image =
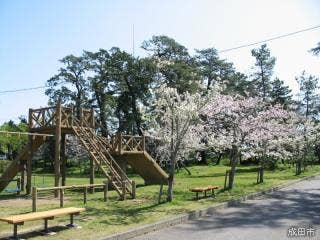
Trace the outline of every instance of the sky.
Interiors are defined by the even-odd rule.
[[[105,0],[57,0],[53,1],[45,0],[0,0],[0,91],[44,86],[47,80],[55,74],[61,66],[58,60],[69,54],[80,55],[83,50],[95,51],[101,48],[110,49],[113,45],[132,53],[134,49],[135,56],[142,56],[146,53],[140,48],[142,42],[149,39],[154,35],[167,35],[186,47],[193,53],[195,49],[201,49],[213,47],[219,50],[227,49],[315,26],[320,25],[320,0],[226,0],[222,1],[216,0],[121,0],[117,1]],[[296,92],[298,88],[295,79],[304,70],[320,78],[320,57],[314,56],[308,51],[320,41],[320,28],[306,32],[267,43],[272,55],[276,57],[275,76],[279,77]],[[17,93],[0,94],[0,123],[11,119],[16,120],[22,115],[26,116],[29,108],[45,107],[48,100],[44,93],[44,88]],[[254,59],[251,55],[251,49],[257,46],[221,53],[220,57],[233,62],[238,70],[248,74],[253,71]],[[133,24],[134,26],[134,42],[133,39]]]

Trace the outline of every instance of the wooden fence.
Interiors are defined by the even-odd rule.
[[[108,202],[108,181],[106,181],[102,184],[97,184],[77,185],[69,186],[51,187],[47,187],[41,188],[33,187],[32,190],[32,211],[35,212],[37,211],[37,206],[38,194],[39,192],[48,191],[59,191],[60,207],[64,207],[64,200],[65,190],[83,189],[83,203],[85,204],[87,203],[87,199],[88,189],[101,188],[103,188],[104,196],[104,202]]]

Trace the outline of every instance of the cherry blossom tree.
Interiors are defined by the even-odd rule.
[[[293,136],[290,143],[293,149],[293,155],[296,165],[296,175],[301,174],[303,165],[306,166],[307,157],[314,148],[319,138],[319,126],[315,124],[315,122],[302,116],[297,116],[294,121],[294,126],[293,124],[294,129]]]
[[[295,130],[295,125],[296,113],[283,109],[283,106],[278,105],[274,106],[265,106],[265,107],[262,111],[258,112],[257,115],[250,124],[251,128],[250,132],[248,135],[248,139],[250,143],[251,153],[259,159],[261,168],[260,173],[260,177],[259,181],[261,184],[264,180],[264,170],[270,161],[275,161],[288,158],[292,156],[292,152],[287,149],[288,143],[294,138]]]
[[[231,168],[229,178],[229,189],[233,189],[234,178],[237,164],[240,154],[248,156],[250,153],[247,138],[251,130],[250,124],[255,117],[258,109],[263,103],[260,99],[254,98],[245,98],[238,96],[219,95],[212,100],[206,106],[201,113],[204,117],[206,124],[207,141],[209,146],[222,151],[228,149],[230,152],[230,162]]]
[[[287,139],[292,135],[294,131],[291,125],[286,123],[290,121],[293,113],[283,109],[281,106],[272,106],[268,105],[260,98],[246,98],[239,96],[220,95],[219,97],[216,97],[203,109],[202,114],[206,122],[206,132],[209,145],[219,151],[230,150],[230,163],[231,167],[230,171],[228,188],[232,190],[234,183],[234,178],[238,161],[240,156],[245,159],[255,157],[259,159],[261,165],[260,182],[263,182],[264,169],[269,159],[275,159],[284,158],[290,154],[284,147]]]
[[[187,92],[180,94],[178,93],[177,89],[164,86],[161,86],[156,93],[157,99],[153,113],[153,126],[149,132],[149,134],[161,140],[162,144],[157,149],[158,153],[169,162],[168,200],[168,201],[172,201],[173,197],[173,187],[176,163],[187,157],[191,153],[203,147],[201,141],[204,130],[200,120],[199,114],[208,101],[205,100],[209,97],[202,96],[199,93],[191,94]],[[212,93],[207,96],[211,96],[213,92]]]
[[[237,95],[232,96],[220,94],[217,89],[213,89],[206,95],[185,93],[179,94],[175,88],[159,87],[156,93],[157,99],[153,113],[154,124],[149,132],[162,141],[157,150],[159,154],[169,162],[169,177],[168,198],[170,202],[173,197],[173,183],[176,163],[187,157],[193,152],[200,149],[210,148],[217,152],[230,151],[230,168],[228,188],[232,190],[234,183],[234,178],[238,161],[240,156],[244,159],[253,158],[259,159],[261,167],[260,174],[260,182],[263,182],[264,170],[269,163],[282,159],[296,158],[301,170],[301,157],[306,156],[306,147],[315,141],[315,128],[311,122],[302,121],[295,112],[285,109],[280,105],[269,105],[260,98],[247,98]]]

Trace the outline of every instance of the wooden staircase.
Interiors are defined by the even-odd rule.
[[[74,120],[72,128],[75,134],[79,139],[83,146],[88,151],[94,162],[102,171],[108,180],[119,195],[122,199],[126,199],[127,194],[133,198],[135,197],[134,185],[132,182],[126,175],[109,152],[108,147],[104,141],[95,133],[94,129],[88,127],[82,126],[78,120]]]

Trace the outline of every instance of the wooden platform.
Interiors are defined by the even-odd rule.
[[[55,182],[54,186],[64,185],[66,174],[66,161],[64,157],[66,148],[65,137],[66,134],[72,134],[77,136],[83,146],[88,152],[91,158],[90,167],[90,184],[94,183],[94,171],[95,167],[99,167],[100,169],[123,200],[127,194],[134,196],[132,182],[126,175],[124,168],[119,167],[114,157],[126,163],[130,164],[135,171],[144,178],[146,184],[166,184],[168,176],[150,155],[146,152],[145,143],[145,136],[137,136],[118,134],[104,138],[97,133],[101,131],[101,127],[98,123],[93,109],[75,109],[71,107],[64,107],[59,104],[57,106],[37,109],[29,109],[29,117],[28,124],[30,133],[45,134],[50,134],[54,137],[55,151],[54,166]],[[0,192],[4,190],[12,179],[21,171],[24,166],[26,166],[27,182],[26,194],[31,193],[31,181],[32,173],[31,160],[34,153],[45,141],[45,137],[29,138],[29,143],[18,156],[9,166],[0,178]],[[56,198],[58,194],[56,191]]]

